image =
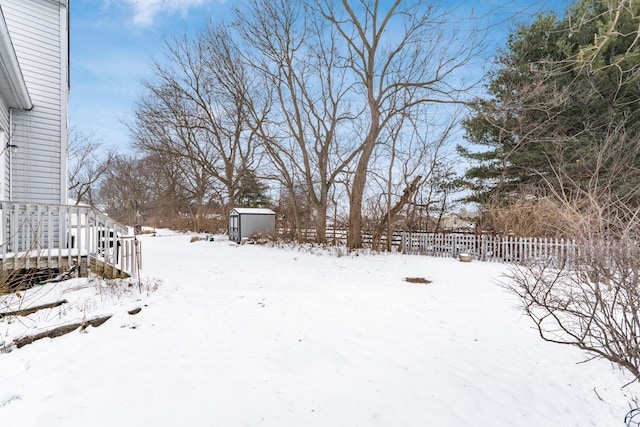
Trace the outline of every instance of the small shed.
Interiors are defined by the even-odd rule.
[[[229,214],[229,240],[239,243],[245,238],[249,238],[259,233],[271,236],[276,236],[275,223],[275,212],[270,209],[262,208],[233,208]]]

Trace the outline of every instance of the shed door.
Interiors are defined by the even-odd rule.
[[[230,240],[235,241],[239,241],[239,216],[237,215],[230,215],[229,228],[229,236]]]

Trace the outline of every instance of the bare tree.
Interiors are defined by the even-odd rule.
[[[391,250],[391,243],[397,215],[416,203],[418,195],[423,193],[422,189],[432,183],[434,172],[439,170],[439,163],[446,159],[443,155],[444,147],[457,123],[449,117],[442,124],[428,121],[430,115],[428,105],[422,105],[422,115],[416,111],[415,116],[399,116],[390,128],[392,132],[389,137],[390,141],[378,149],[378,156],[373,163],[377,165],[369,169],[373,182],[379,185],[380,190],[376,191],[376,185],[369,185],[373,194],[378,193],[376,207],[372,213],[374,223],[372,227],[374,247],[378,247],[382,236],[386,233],[386,250]],[[385,174],[381,167],[388,167]]]
[[[92,205],[94,204],[94,195],[101,181],[112,164],[115,155],[113,149],[107,149],[103,148],[104,143],[96,138],[94,134],[90,133],[85,133],[77,128],[71,127],[69,134],[69,195],[78,204],[83,202]]]
[[[508,275],[507,287],[520,297],[526,313],[533,319],[541,337],[546,341],[575,346],[597,357],[606,359],[628,370],[636,379],[640,380],[640,272],[640,250],[636,244],[640,223],[635,213],[631,227],[611,233],[607,233],[606,237],[596,234],[580,236],[576,241],[580,256],[558,267],[549,260],[534,262],[527,266],[513,267]]]
[[[176,163],[176,159],[168,159],[164,157],[151,155],[140,157],[119,155],[114,157],[112,166],[108,171],[97,192],[96,203],[113,218],[131,225],[143,222],[150,225],[200,231],[218,231],[218,221],[207,218],[205,214],[210,213],[212,195],[199,193],[208,186],[200,184],[191,177],[184,175],[185,168]]]
[[[138,102],[134,123],[129,125],[136,147],[143,153],[162,158],[174,168],[178,168],[193,197],[194,218],[199,218],[205,205],[213,196],[227,209],[233,204],[243,176],[247,171],[252,172],[257,163],[254,153],[253,135],[246,122],[245,107],[250,80],[243,67],[237,48],[223,26],[210,26],[193,41],[184,36],[175,36],[166,40],[166,62],[154,64],[155,80],[145,82],[146,93]]]
[[[361,247],[362,205],[370,162],[376,146],[387,138],[389,125],[398,115],[412,115],[416,107],[425,104],[457,103],[468,88],[459,79],[458,71],[470,61],[474,53],[481,45],[475,38],[479,34],[474,31],[460,32],[453,28],[445,11],[425,2],[394,0],[385,11],[381,2],[365,0],[354,2],[347,0],[315,0],[316,7],[337,30],[345,43],[345,62],[356,79],[356,91],[365,105],[367,118],[365,135],[361,142],[361,150],[350,187],[350,204],[348,246],[352,248]]]
[[[108,171],[97,194],[98,204],[110,217],[129,225],[137,224],[148,215],[148,206],[154,199],[154,191],[159,183],[153,181],[146,173],[149,169],[144,159],[140,159],[130,156],[119,155],[114,158],[112,167]]]
[[[328,26],[322,17],[305,2],[291,2],[283,0],[256,0],[236,13],[238,29],[246,43],[252,50],[245,55],[248,61],[263,78],[265,88],[271,88],[273,102],[267,120],[255,120],[256,130],[274,171],[272,175],[289,190],[289,197],[295,201],[296,188],[303,187],[315,217],[316,240],[326,243],[327,213],[331,188],[358,153],[358,145],[351,143],[349,138],[344,138],[345,128],[354,117],[347,102],[352,82],[340,59],[337,29]],[[297,206],[292,206],[295,218],[299,216]]]
[[[194,217],[194,207],[193,198],[189,191],[188,182],[183,175],[183,169],[173,161],[161,156],[151,154],[146,156],[141,163],[145,167],[140,172],[146,181],[154,184],[148,193],[150,198],[143,214],[145,222],[151,225],[162,227],[169,227],[177,229],[190,229],[184,225],[184,214],[189,213],[191,222],[197,226],[200,218]],[[191,226],[191,230],[197,229]]]

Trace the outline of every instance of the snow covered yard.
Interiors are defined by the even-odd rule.
[[[13,321],[0,320],[0,343],[39,328],[110,313],[114,317],[100,327],[40,341],[0,355],[0,424],[23,426],[421,426],[620,426],[640,388],[636,383],[621,389],[632,378],[603,360],[577,364],[588,357],[577,349],[543,342],[517,307],[518,301],[495,283],[507,267],[497,264],[397,255],[332,256],[304,251],[248,245],[239,246],[222,239],[190,243],[190,236],[165,233],[156,237],[144,236],[144,274],[162,280],[158,290],[151,292],[157,281],[146,279],[141,293],[135,286],[97,291],[80,279],[34,289],[22,296],[43,303],[63,297],[70,303]],[[430,284],[406,283],[405,277],[425,277]],[[128,315],[129,309],[143,307],[138,315]]]

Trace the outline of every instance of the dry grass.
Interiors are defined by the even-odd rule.
[[[478,227],[482,230],[504,235],[545,237],[566,238],[575,224],[579,219],[574,211],[569,209],[561,203],[555,202],[548,198],[543,197],[539,198],[528,197],[525,195],[507,205],[495,202],[486,205],[477,220]]]

